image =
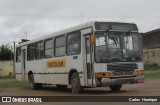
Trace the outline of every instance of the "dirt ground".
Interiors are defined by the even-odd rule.
[[[123,85],[121,91],[117,92],[116,93],[111,91],[108,87],[95,88],[91,88],[85,89],[86,90],[82,93],[77,95],[80,96],[88,96],[92,95],[107,96],[143,96],[154,95],[160,96],[160,78],[155,78],[157,79],[147,79],[146,78],[145,83],[139,84],[129,84]],[[22,87],[10,88],[0,89],[0,96],[74,96],[78,94],[73,94],[72,95],[71,90],[68,86],[68,88],[59,89],[54,86],[46,86],[39,90],[32,90],[28,87]]]

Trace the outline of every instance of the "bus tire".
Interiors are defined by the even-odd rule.
[[[39,89],[37,88],[41,86],[37,86],[40,84],[36,84],[34,79],[34,75],[32,74],[30,74],[29,77],[29,85],[32,90],[34,90]]]
[[[36,83],[37,87],[37,89],[41,89],[42,87],[42,83]]]
[[[66,85],[56,85],[56,87],[61,89],[62,88],[66,88],[68,86]]]
[[[77,72],[74,72],[71,77],[71,83],[72,93],[78,94],[79,93],[83,91],[83,88],[81,87],[79,75]]]
[[[110,89],[115,92],[121,91],[120,90],[122,86],[122,84],[118,85],[116,85],[110,86]]]

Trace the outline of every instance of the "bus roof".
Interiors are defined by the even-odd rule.
[[[61,30],[57,32],[51,33],[53,34],[46,35],[42,37],[34,39],[30,41],[24,42],[17,45],[16,47],[19,47],[33,43],[43,40],[58,36],[58,35],[62,35],[68,33],[78,30],[87,28],[95,25],[94,24],[95,22],[99,22],[114,23],[123,23],[125,22],[113,22],[99,21],[91,21],[89,22],[88,22],[78,25],[68,28]],[[127,24],[135,24],[133,23],[125,23]],[[96,28],[94,27],[93,27],[94,29]]]

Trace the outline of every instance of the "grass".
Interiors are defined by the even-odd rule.
[[[14,79],[14,77],[4,76],[0,76],[0,80],[5,79]]]
[[[4,77],[0,77],[0,88],[6,88],[19,87],[25,87],[29,85],[25,82],[22,82],[15,79],[16,78]]]
[[[154,63],[156,64],[144,64],[144,68],[145,72],[144,75],[145,73],[145,78],[160,78],[160,66],[157,65],[159,64]]]
[[[159,65],[155,63],[153,64],[144,64],[144,70],[153,70],[151,71],[156,70],[160,70],[160,66],[157,66]]]
[[[152,70],[154,71],[145,71],[144,76],[145,74],[145,78],[160,78],[160,70],[155,70],[157,71]]]

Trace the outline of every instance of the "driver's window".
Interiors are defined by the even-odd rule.
[[[133,44],[132,40],[132,36],[126,36],[128,37],[124,37],[125,45],[125,49],[132,50],[133,50],[133,46],[132,42]]]
[[[108,48],[113,49],[117,49],[118,48],[119,50],[120,46],[120,41],[119,36],[115,36],[117,35],[113,36],[108,36],[107,40],[108,38]]]
[[[138,44],[138,39],[137,35],[133,35],[132,37],[134,42],[133,45],[134,48],[132,49],[137,50],[140,48],[138,48],[139,46],[138,47],[139,42]]]

